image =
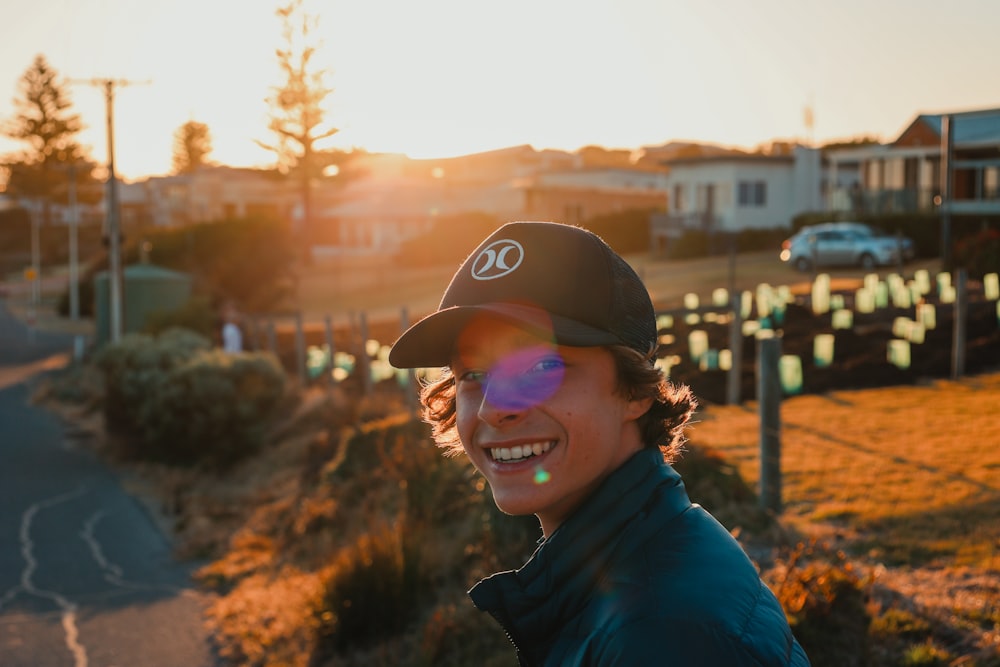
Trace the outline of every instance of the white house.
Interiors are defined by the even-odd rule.
[[[671,158],[663,162],[669,169],[666,179],[669,192],[668,214],[654,217],[652,226],[653,248],[662,250],[669,241],[689,230],[697,230],[709,233],[726,233],[755,228],[772,228],[788,226],[794,216],[804,212],[823,210],[827,175],[820,149],[795,146],[767,154],[737,152]],[[843,168],[836,178],[848,181],[854,176]]]

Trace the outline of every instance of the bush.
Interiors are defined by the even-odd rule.
[[[217,469],[227,468],[260,448],[264,441],[265,428],[284,394],[284,373],[273,355],[256,353],[235,355],[217,349],[199,354],[171,371],[164,382],[146,400],[140,411],[142,457],[179,465],[204,464]]]
[[[182,329],[171,329],[156,337],[144,334],[127,334],[116,343],[107,345],[98,352],[95,362],[104,374],[104,411],[105,423],[110,433],[127,438],[137,437],[141,431],[139,419],[143,404],[166,382],[168,373],[200,352],[209,350],[212,346],[209,340],[192,332]]]
[[[842,552],[830,552],[815,542],[798,545],[787,558],[779,560],[766,578],[785,611],[794,633],[815,667],[844,667],[867,664],[870,616],[867,605],[869,586],[857,573]]]
[[[386,527],[360,537],[356,543],[344,550],[334,564],[326,581],[319,620],[320,629],[318,650],[320,654],[361,648],[400,635],[420,612],[420,592],[427,582],[421,580],[421,570],[415,546],[408,543],[400,529]]]
[[[283,223],[263,218],[241,218],[191,225],[180,228],[148,230],[140,234],[136,233],[122,250],[122,265],[126,266],[140,261],[140,245],[148,248],[148,262],[194,276],[196,291],[207,296],[210,301],[231,300],[244,312],[259,312],[284,308],[293,293],[297,279],[294,265],[296,254],[290,233]],[[93,282],[97,274],[108,269],[108,253],[102,248],[91,256],[82,270],[79,284],[81,313],[86,316],[93,316],[94,293]],[[64,315],[68,313],[68,290],[60,297],[59,312]]]
[[[150,244],[149,259],[152,263],[195,275],[198,290],[215,298],[232,300],[242,312],[259,312],[283,307],[293,293],[296,280],[294,265],[296,254],[291,235],[284,223],[262,218],[244,218],[197,224],[182,228],[150,232],[140,241]]]
[[[131,334],[103,349],[96,359],[105,379],[104,416],[109,432],[119,436],[121,454],[128,458],[184,465],[205,464],[215,468],[227,467],[259,447],[263,439],[263,431],[284,393],[284,373],[273,355],[260,353],[231,355],[213,348],[207,339],[184,329],[171,329],[156,337],[143,334]]]

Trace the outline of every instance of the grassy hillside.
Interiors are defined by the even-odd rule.
[[[406,413],[399,390],[384,384],[374,396],[360,402],[341,387],[315,388],[297,395],[294,409],[272,433],[269,447],[224,475],[130,463],[125,470],[176,533],[179,555],[208,560],[198,579],[217,596],[208,616],[223,656],[238,665],[511,665],[514,656],[502,633],[465,599],[464,591],[488,572],[519,566],[540,534],[534,520],[505,517],[496,511],[483,482],[462,458],[446,459],[430,444],[426,428]],[[755,405],[713,406],[699,413],[682,469],[694,500],[707,506],[738,536],[784,604],[815,665],[1000,665],[1000,488],[995,481],[1000,463],[1000,424],[993,415],[1000,392],[1000,373],[951,382],[790,398],[781,406],[785,512],[776,520],[757,509],[754,492],[757,476]],[[100,420],[76,408],[72,418],[88,422],[97,448],[106,447]]]

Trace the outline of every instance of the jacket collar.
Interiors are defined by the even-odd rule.
[[[691,504],[678,474],[664,461],[660,450],[647,448],[637,453],[605,479],[595,492],[538,548],[526,564],[518,570],[498,573],[479,582],[468,594],[479,609],[490,612],[503,626],[520,651],[529,646],[548,646],[557,630],[583,607],[599,585],[612,556],[622,558],[626,549],[634,549],[643,543],[647,534],[661,528],[667,520],[687,509]],[[646,520],[654,504],[658,513],[656,521]]]

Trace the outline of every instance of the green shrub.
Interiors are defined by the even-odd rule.
[[[195,224],[177,228],[136,231],[122,250],[122,262],[125,267],[140,260],[140,246],[148,250],[147,260],[156,265],[193,275],[196,291],[213,300],[230,299],[244,312],[260,312],[285,308],[294,291],[297,278],[295,266],[296,252],[287,224],[267,218],[248,217]],[[102,248],[87,258],[79,283],[81,314],[92,317],[94,298],[93,281],[97,274],[108,269],[108,253]],[[60,297],[59,312],[64,315],[68,313],[68,291]]]
[[[167,377],[147,399],[140,408],[141,444],[145,458],[181,465],[204,464],[214,468],[226,468],[255,451],[263,444],[266,426],[284,394],[284,373],[274,355],[255,353],[232,355],[216,349],[198,354],[170,371]]]
[[[276,359],[270,354],[227,354],[213,347],[207,339],[188,330],[173,328],[156,337],[144,334],[130,334],[100,351],[96,361],[104,376],[104,415],[108,431],[118,436],[120,453],[128,458],[186,465],[202,463],[214,467],[228,466],[259,447],[267,424],[284,393],[285,376]]]
[[[141,241],[150,244],[149,259],[152,263],[195,275],[197,289],[214,297],[231,299],[242,312],[259,312],[283,307],[293,293],[296,277],[294,265],[296,254],[291,235],[286,224],[275,220],[252,217],[197,224],[177,229],[164,229],[148,232]]]
[[[98,352],[95,362],[104,374],[104,414],[106,426],[110,433],[126,438],[137,437],[141,430],[139,420],[143,404],[162,386],[171,370],[187,361],[200,352],[209,350],[212,346],[209,340],[190,331],[182,329],[171,329],[156,337],[145,334],[126,334],[117,343],[108,344]]]

